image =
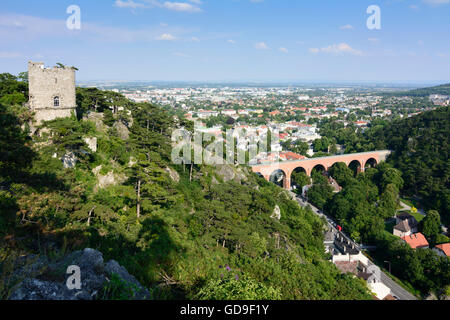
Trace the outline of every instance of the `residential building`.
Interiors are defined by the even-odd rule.
[[[450,257],[450,243],[443,243],[445,244],[440,244],[435,246],[433,249],[439,256],[441,256],[446,257],[444,256]]]
[[[402,237],[401,239],[407,243],[412,249],[423,248],[429,248],[429,244],[425,237],[422,233],[417,233]]]
[[[393,234],[401,238],[418,232],[417,223],[414,218],[414,222],[412,219],[404,219],[395,226],[394,226],[393,230]]]

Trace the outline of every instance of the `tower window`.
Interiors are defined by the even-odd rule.
[[[55,97],[54,98],[54,107],[59,107],[60,103],[59,97],[57,96]]]

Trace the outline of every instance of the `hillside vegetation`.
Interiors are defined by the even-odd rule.
[[[148,288],[152,299],[372,299],[365,283],[348,275],[341,274],[324,253],[323,238],[324,223],[309,210],[303,209],[282,189],[260,178],[245,167],[224,166],[173,165],[170,160],[172,130],[177,126],[192,128],[191,124],[181,119],[175,120],[157,106],[145,103],[131,103],[119,95],[94,89],[77,89],[78,108],[84,118],[66,118],[48,122],[38,128],[38,134],[31,136],[27,123],[31,116],[27,110],[16,103],[0,103],[0,240],[0,270],[3,278],[7,276],[6,267],[15,256],[33,253],[50,257],[66,252],[90,247],[101,251],[106,259],[115,259]],[[75,168],[64,168],[61,158],[70,154],[78,159]],[[12,285],[1,278],[0,296],[7,299]],[[97,138],[98,151],[94,152],[89,149],[84,138]],[[12,86],[4,95],[24,93]],[[125,108],[115,114],[110,111],[111,104]],[[282,218],[271,217],[278,206]],[[15,79],[20,86],[25,83]]]
[[[450,160],[449,156],[450,144],[450,107],[441,107],[436,110],[430,111],[417,116],[392,122],[383,127],[365,133],[373,141],[393,151],[388,161],[401,171],[404,182],[402,193],[411,196],[418,196],[420,204],[427,209],[433,209],[439,211],[445,223],[450,223]]]

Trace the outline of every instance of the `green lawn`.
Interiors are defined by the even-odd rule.
[[[403,211],[399,211],[398,214],[405,212],[409,213],[416,218],[417,221],[419,222],[424,219],[424,216],[419,213],[420,212],[414,213],[410,211],[405,210]]]
[[[414,213],[410,212],[411,215],[415,217],[418,222],[419,222],[424,219],[424,216],[421,214],[417,212],[418,213]]]

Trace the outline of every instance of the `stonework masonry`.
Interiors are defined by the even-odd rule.
[[[74,67],[61,67],[45,68],[42,62],[30,62],[28,64],[29,90],[29,104],[30,108],[35,114],[36,125],[40,125],[44,121],[52,120],[58,118],[70,117],[72,113],[76,113],[75,73]]]

